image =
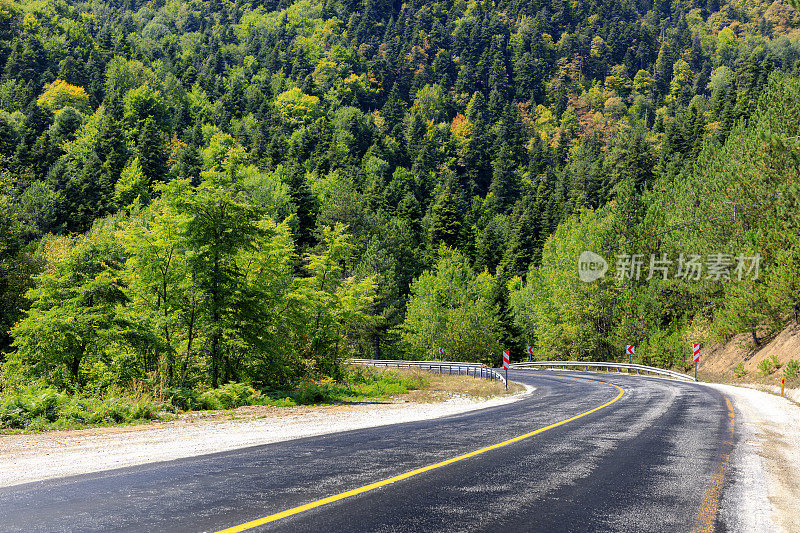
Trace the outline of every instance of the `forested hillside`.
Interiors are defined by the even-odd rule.
[[[0,346],[4,361],[0,387],[13,389],[29,382],[71,391],[140,386],[160,394],[173,388],[214,388],[232,380],[267,388],[338,375],[343,356],[430,357],[442,345],[448,358],[496,363],[504,346],[519,358],[525,345],[534,343],[541,358],[619,359],[626,343],[635,343],[643,362],[683,368],[689,340],[749,332],[756,344],[800,309],[797,136],[800,128],[800,13],[782,0],[488,1],[397,2],[373,0],[77,2],[4,0],[0,5]],[[642,278],[612,270],[593,284],[578,280],[577,260],[584,249],[606,257],[642,255]],[[696,280],[675,276],[679,254],[727,257],[730,277],[702,275]],[[672,270],[647,278],[651,256],[670,261]],[[740,258],[760,255],[760,275],[741,271]]]

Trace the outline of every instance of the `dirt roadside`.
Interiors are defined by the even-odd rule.
[[[454,386],[415,391],[390,401],[295,407],[250,406],[228,411],[189,413],[170,421],[133,426],[123,426],[28,434],[0,435],[0,486],[10,486],[29,482],[182,458],[270,443],[342,431],[436,418],[516,401],[534,389],[516,385],[508,395],[486,397],[496,393],[472,378],[462,378],[470,382],[468,394],[453,392]]]
[[[727,523],[737,524],[736,531],[765,531],[800,532],[800,406],[787,398],[746,387],[722,384],[707,384],[725,394],[734,404],[738,419],[737,428],[739,435],[733,460],[732,485],[722,503],[721,511],[727,515]]]

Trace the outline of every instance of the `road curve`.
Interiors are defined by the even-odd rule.
[[[221,531],[317,501],[311,508],[247,530],[351,532],[430,531],[706,531],[733,529],[720,521],[716,508],[726,485],[726,468],[733,441],[733,412],[727,399],[715,390],[697,384],[626,375],[544,371],[510,371],[509,378],[536,386],[534,394],[514,403],[438,419],[319,436],[203,456],[10,487],[0,489],[0,531]],[[327,504],[322,500],[464,455],[470,456]],[[532,433],[525,438],[487,450],[482,449]]]

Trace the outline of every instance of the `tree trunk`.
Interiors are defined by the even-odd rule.
[[[188,326],[188,338],[184,361],[181,370],[181,384],[185,383],[186,375],[188,371],[188,363],[191,352],[194,336],[194,328],[196,305],[196,301],[193,296],[191,306],[191,311]]]
[[[211,351],[212,363],[212,388],[217,388],[219,381],[219,357],[218,353],[219,347],[219,339],[218,332],[214,331],[212,335]]]
[[[70,370],[72,378],[74,383],[78,383],[79,371],[80,364],[85,351],[85,346],[81,346],[78,352],[73,355],[72,360],[70,366]]]
[[[220,363],[220,348],[219,344],[220,338],[219,324],[220,320],[220,314],[219,310],[220,306],[219,282],[220,268],[220,259],[218,250],[214,250],[214,261],[212,287],[212,318],[213,328],[211,352],[212,362],[212,388],[217,388],[219,383]]]

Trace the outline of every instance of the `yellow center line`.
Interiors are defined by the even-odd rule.
[[[731,450],[733,445],[733,440],[735,421],[735,416],[734,409],[729,399],[725,396],[728,412],[728,418],[729,424],[726,439],[723,443],[723,453],[713,475],[709,486],[705,495],[701,509],[696,519],[693,533],[710,533],[714,531],[718,509],[723,487],[726,470],[729,462]]]
[[[592,409],[572,417],[507,440],[433,464],[407,472],[344,492],[324,498],[261,518],[222,530],[216,533],[237,533],[288,517],[318,507],[363,493],[436,469],[518,442],[596,412],[618,401],[623,396],[624,391],[621,387],[607,382],[582,378],[571,378],[608,384],[619,390],[617,396],[608,402]]]

